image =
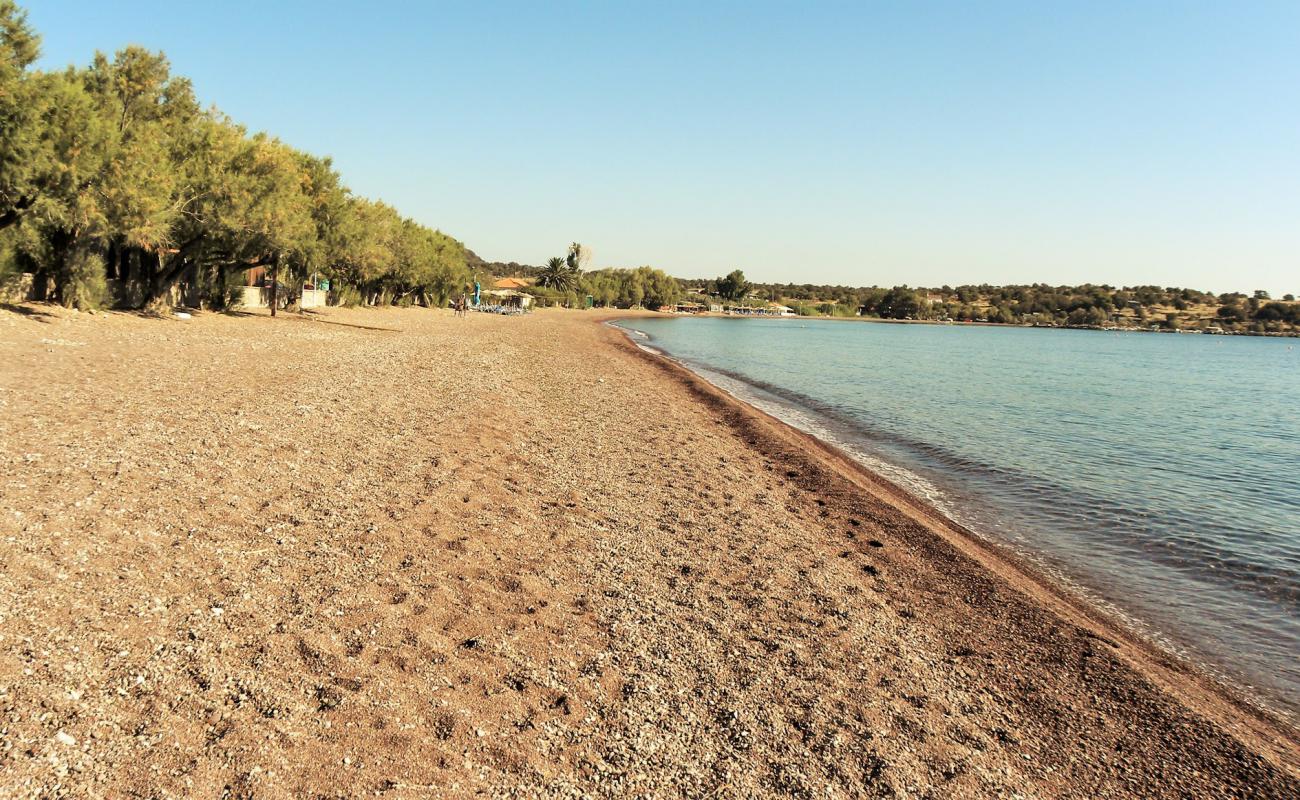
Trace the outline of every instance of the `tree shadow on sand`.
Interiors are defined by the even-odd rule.
[[[364,325],[360,324],[326,319],[312,312],[308,311],[297,314],[292,313],[283,315],[286,318],[296,318],[302,321],[308,321],[323,324],[340,326],[372,331],[395,332],[402,332],[402,329],[377,326]]]
[[[41,322],[48,324],[49,320],[53,319],[54,315],[38,306],[30,304],[18,304],[6,302],[0,302],[0,310],[6,311],[29,317]]]
[[[392,332],[402,332],[404,329],[368,325],[327,319],[312,311],[281,311],[276,318],[290,321],[307,322],[339,326],[371,331]],[[244,318],[269,318],[267,314],[236,309],[222,312],[229,316]]]

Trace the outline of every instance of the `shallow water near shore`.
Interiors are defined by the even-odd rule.
[[[958,326],[901,325],[786,319],[666,318],[623,321],[634,337],[680,360],[725,390],[847,451],[976,532],[1022,553],[1160,645],[1206,668],[1294,722],[1300,711],[1300,354],[1293,340]]]

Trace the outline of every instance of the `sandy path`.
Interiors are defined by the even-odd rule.
[[[1143,656],[1043,597],[1031,600],[934,532],[921,511],[905,516],[866,478],[783,429],[650,362],[582,313],[460,319],[429,310],[332,311],[314,319],[202,316],[183,322],[35,309],[0,316],[0,796],[212,797],[497,796],[1287,796],[1297,781],[1295,740],[1191,685],[1182,704],[1160,688],[1179,673],[1131,669]]]

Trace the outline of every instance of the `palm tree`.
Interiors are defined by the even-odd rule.
[[[547,261],[546,265],[539,274],[537,278],[538,285],[562,291],[570,291],[576,284],[576,271],[571,269],[564,258],[558,257],[552,257]]]

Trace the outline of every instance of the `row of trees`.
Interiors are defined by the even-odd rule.
[[[282,284],[293,294],[307,275],[316,272],[347,285],[346,296],[357,301],[442,303],[469,279],[466,248],[453,238],[403,217],[392,207],[351,194],[328,159],[305,154],[266,134],[251,134],[216,110],[201,110],[188,79],[172,75],[166,57],[135,46],[120,50],[113,59],[98,53],[88,67],[48,73],[31,69],[39,53],[39,38],[14,0],[0,0],[0,271],[32,272],[36,296],[86,308],[110,302],[137,307],[185,297],[220,307],[229,303],[248,268],[265,267],[273,287]]]
[[[660,270],[645,266],[632,269],[606,268],[593,271],[584,271],[592,256],[591,248],[575,242],[570,245],[565,256],[550,258],[541,268],[515,264],[484,264],[486,268],[497,273],[533,278],[536,284],[527,290],[544,305],[586,306],[588,296],[592,305],[599,307],[643,307],[656,309],[677,303],[683,295],[682,283]]]
[[[250,268],[268,269],[271,285],[294,293],[308,274],[318,273],[342,285],[345,301],[441,305],[486,265],[453,238],[400,215],[393,207],[351,194],[329,160],[298,151],[271,136],[250,133],[214,109],[201,109],[188,80],[172,74],[165,56],[132,46],[111,57],[97,53],[89,66],[54,72],[33,70],[40,41],[13,0],[0,0],[0,272],[30,272],[36,296],[85,307],[111,302],[137,307],[177,300],[227,306]],[[1150,286],[966,286],[925,289],[749,283],[739,269],[714,280],[680,281],[652,268],[585,272],[591,251],[576,242],[542,268],[511,265],[536,278],[543,301],[579,304],[588,294],[596,305],[661,307],[679,301],[685,287],[703,289],[733,303],[747,299],[781,301],[809,313],[1098,325],[1119,316],[1141,320],[1210,313],[1226,327],[1297,325],[1292,296],[1275,303],[1265,293],[1214,295],[1193,290]]]
[[[682,299],[683,291],[679,281],[661,270],[644,266],[633,269],[604,269],[586,273],[583,277],[582,290],[593,298],[593,303],[598,306],[628,308],[638,306],[653,309],[674,305]]]
[[[807,315],[848,316],[862,315],[890,319],[934,319],[1089,326],[1105,326],[1118,321],[1174,327],[1194,321],[1240,330],[1281,330],[1283,325],[1299,326],[1300,306],[1290,293],[1273,302],[1267,292],[1214,294],[1186,288],[1149,286],[1115,287],[1107,285],[1055,286],[1044,284],[1002,286],[976,285],[931,288],[891,287],[853,287],[834,285],[748,283],[737,270],[724,278],[684,280],[683,286],[735,303],[747,295],[750,302],[767,301],[784,303]]]
[[[1002,286],[983,285],[947,286],[927,289],[898,286],[892,288],[750,283],[740,269],[714,279],[677,279],[645,266],[634,270],[607,269],[583,273],[574,257],[585,250],[575,243],[565,257],[552,258],[543,268],[519,264],[482,264],[491,272],[535,278],[538,285],[531,290],[544,303],[578,306],[588,294],[598,306],[657,308],[674,304],[691,292],[706,294],[724,304],[755,304],[768,301],[789,304],[801,315],[868,316],[889,319],[983,321],[1010,324],[1042,324],[1099,327],[1117,322],[1179,328],[1195,322],[1216,324],[1231,330],[1277,331],[1300,326],[1300,306],[1290,294],[1272,302],[1267,292],[1214,294],[1186,288],[1146,286],[1116,288],[1108,285],[1052,286],[1045,284]]]

